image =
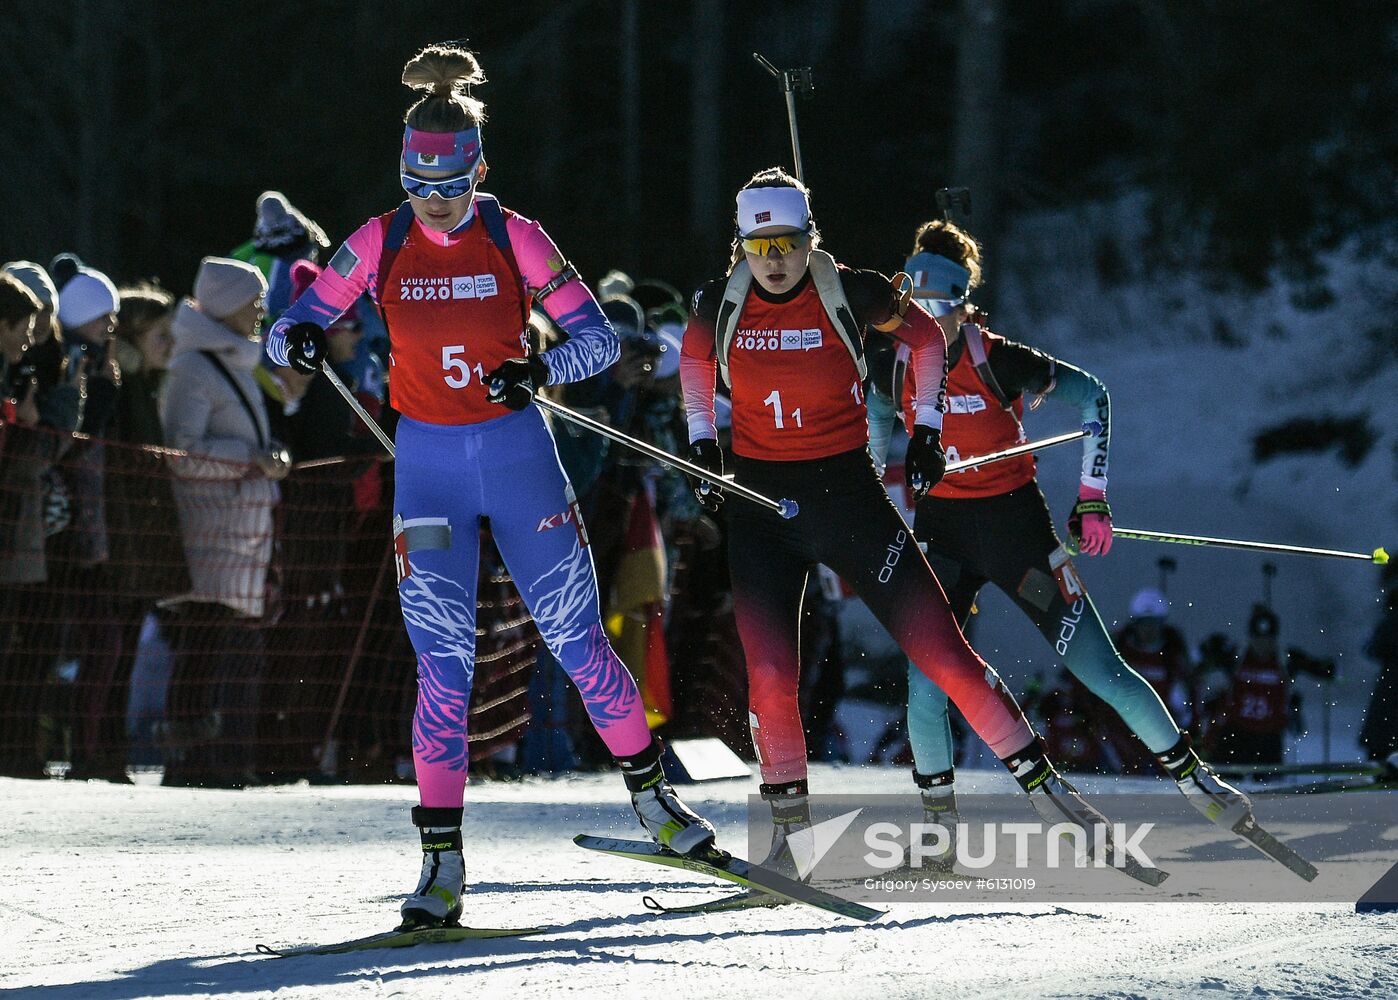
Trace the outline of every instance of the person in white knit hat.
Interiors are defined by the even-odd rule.
[[[114,284],[104,273],[83,265],[64,286],[58,309],[59,319],[65,329],[93,343],[101,343],[114,332],[119,305],[119,298]]]
[[[162,415],[167,446],[189,453],[174,460],[174,490],[192,589],[164,602],[180,612],[171,636],[175,652],[169,699],[170,750],[164,782],[168,785],[241,786],[255,781],[253,740],[264,661],[263,640],[257,621],[265,612],[264,592],[272,548],[272,514],[280,496],[277,483],[290,468],[286,453],[271,439],[267,412],[253,372],[263,351],[259,330],[267,286],[263,274],[252,265],[228,258],[208,257],[201,262],[194,284],[194,297],[180,302],[173,321],[175,343]]]

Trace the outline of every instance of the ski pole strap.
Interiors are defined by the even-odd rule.
[[[1072,511],[1072,516],[1079,519],[1083,516],[1089,514],[1098,514],[1110,518],[1111,512],[1109,503],[1105,500],[1092,500],[1078,500]]]
[[[1389,553],[1381,546],[1368,553],[1234,539],[1160,532],[1142,529],[1113,528],[1113,537],[1173,544],[1220,547],[1254,551],[1259,551],[1367,561],[1377,565],[1388,565]]]

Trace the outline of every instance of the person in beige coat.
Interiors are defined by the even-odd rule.
[[[265,590],[273,543],[273,511],[280,498],[277,482],[288,472],[289,458],[270,437],[268,421],[254,373],[262,351],[259,329],[267,285],[262,273],[247,263],[210,256],[201,262],[192,297],[181,302],[172,321],[175,344],[162,414],[166,445],[186,454],[171,457],[176,503],[192,589],[167,599],[175,657],[167,706],[168,748],[165,785],[241,786],[255,782],[254,740],[265,652],[260,622],[266,612]]]

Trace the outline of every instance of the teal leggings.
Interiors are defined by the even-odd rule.
[[[986,498],[955,500],[929,497],[916,508],[915,536],[928,545],[928,559],[945,590],[956,620],[964,626],[980,588],[993,582],[1029,616],[1072,674],[1114,710],[1153,754],[1166,751],[1178,741],[1181,732],[1151,685],[1123,661],[1069,561],[1058,563],[1063,554],[1038,484],[1033,482],[1005,494]],[[953,750],[946,695],[918,669],[909,669],[908,730],[917,770],[930,776],[953,768]]]

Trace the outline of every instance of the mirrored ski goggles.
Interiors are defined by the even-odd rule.
[[[740,238],[740,244],[745,251],[763,257],[768,256],[774,248],[779,255],[785,255],[808,245],[810,241],[810,234],[806,232],[796,232],[773,236]]]
[[[957,308],[966,304],[967,298],[963,296],[958,298],[916,298],[915,300],[926,309],[934,317],[939,318],[949,315]]]
[[[473,189],[477,173],[474,169],[466,173],[445,178],[433,179],[424,178],[400,171],[401,184],[406,193],[415,198],[426,199],[435,194],[445,200],[454,200],[469,194]]]

